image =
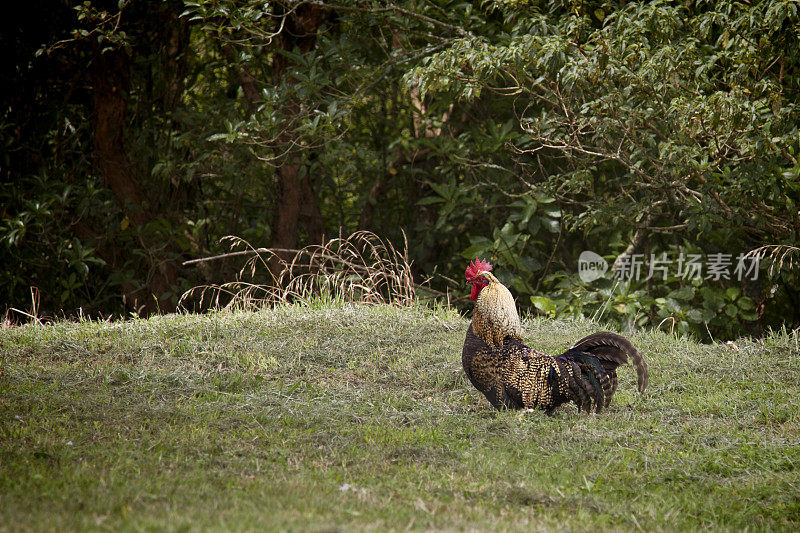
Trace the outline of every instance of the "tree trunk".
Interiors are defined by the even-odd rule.
[[[278,163],[276,170],[277,184],[273,219],[271,225],[271,244],[272,248],[297,249],[300,239],[299,232],[301,222],[305,228],[308,240],[312,242],[321,242],[324,237],[324,222],[310,176],[299,177],[304,158],[295,150],[289,150]],[[319,5],[303,4],[289,8],[277,2],[275,16],[280,33],[277,38],[278,46],[287,51],[309,52],[315,47],[317,31],[323,19],[324,11]],[[238,78],[251,114],[255,112],[261,99],[261,93],[258,89],[257,78],[241,64],[238,71]],[[276,86],[285,79],[289,58],[283,54],[275,53],[272,60],[273,82]],[[280,112],[290,125],[301,113],[301,107],[296,100],[288,98]],[[267,263],[270,271],[277,280],[282,268],[282,260],[290,260],[292,253],[282,252]],[[296,142],[296,134],[289,127],[277,140],[279,153]],[[220,49],[230,63],[238,63],[233,45],[226,43]]]
[[[302,196],[302,189],[298,176],[299,166],[286,163],[277,168],[278,185],[275,214],[272,224],[272,246],[276,248],[286,248],[291,249],[297,247],[298,237],[298,225],[300,213],[300,204]]]
[[[117,199],[128,218],[139,226],[144,226],[153,218],[147,203],[148,199],[134,171],[124,147],[124,129],[126,118],[129,87],[130,61],[124,49],[97,54],[92,71],[93,92],[92,96],[93,110],[94,160],[100,174]],[[171,291],[176,281],[176,267],[172,261],[164,257],[163,251],[154,251],[152,243],[142,242],[149,249],[152,261],[145,287],[124,295],[125,300],[137,310],[143,307],[147,313],[174,310],[174,305],[161,296]]]
[[[321,243],[325,237],[325,231],[324,220],[320,210],[318,199],[312,183],[310,177],[306,176],[304,179],[300,180],[301,192],[300,220],[303,224],[306,230],[306,236],[309,243]]]
[[[294,249],[299,245],[299,225],[302,218],[310,242],[321,242],[324,235],[324,225],[315,191],[309,176],[299,177],[302,160],[299,153],[291,152],[286,155],[277,168],[278,186],[278,194],[275,200],[275,212],[272,225],[272,247],[277,248]],[[287,51],[297,50],[302,53],[309,53],[315,47],[317,31],[323,19],[324,12],[320,6],[303,4],[290,13],[286,14],[279,40],[281,48]],[[273,60],[273,83],[279,84],[286,75],[288,56],[276,53]],[[289,123],[301,113],[299,102],[289,99],[281,112]],[[268,263],[272,275],[277,278],[282,268],[280,259],[275,258]],[[293,143],[293,132],[288,130],[280,140],[281,146]],[[288,260],[290,254],[280,254],[281,259]]]
[[[129,89],[129,59],[126,53],[121,50],[98,55],[95,60],[92,79],[93,83],[93,105],[94,155],[95,163],[106,184],[112,191],[130,219],[140,225],[147,223],[143,212],[145,198],[135,177],[123,143],[123,132],[127,108],[127,96]]]

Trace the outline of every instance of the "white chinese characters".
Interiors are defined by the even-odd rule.
[[[707,255],[704,262],[702,254],[685,254],[681,252],[675,257],[670,257],[665,251],[660,254],[650,254],[648,258],[643,254],[635,253],[619,258],[613,270],[613,277],[620,280],[633,281],[656,279],[666,281],[670,275],[689,281],[702,280],[758,280],[759,268],[760,257],[741,253],[735,257],[729,253],[712,253]],[[591,282],[606,273],[607,263],[598,254],[585,250],[579,258],[579,274],[584,282]]]

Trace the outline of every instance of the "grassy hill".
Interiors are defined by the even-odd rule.
[[[600,415],[578,415],[570,405],[550,419],[541,413],[497,412],[468,384],[459,363],[467,320],[446,312],[426,309],[319,304],[257,312],[224,312],[200,316],[165,316],[121,322],[70,322],[0,329],[0,530],[180,530],[184,529],[399,530],[586,530],[798,529],[800,523],[800,362],[797,332],[727,345],[703,345],[651,331],[632,335],[650,365],[651,384],[645,399],[636,394],[633,368],[622,368],[620,389],[610,409]],[[557,352],[598,327],[589,323],[530,320],[524,324],[526,339],[537,348]]]

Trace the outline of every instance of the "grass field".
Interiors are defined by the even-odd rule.
[[[549,418],[540,413],[496,412],[467,382],[459,362],[467,320],[446,312],[426,309],[321,304],[281,307],[272,311],[163,316],[122,322],[65,322],[0,330],[0,530],[432,530],[757,530],[798,530],[800,526],[800,363],[797,332],[727,345],[703,345],[651,331],[631,336],[650,364],[650,388],[643,399],[635,391],[633,367],[622,368],[620,389],[610,409],[599,415],[578,415],[572,406]],[[589,323],[531,320],[524,323],[524,335],[534,347],[557,352],[598,327]]]

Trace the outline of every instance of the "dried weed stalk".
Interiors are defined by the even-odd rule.
[[[325,296],[344,301],[372,304],[384,303],[399,306],[406,306],[416,300],[415,285],[412,278],[407,242],[404,235],[404,248],[401,253],[389,242],[368,231],[359,231],[347,237],[334,238],[320,245],[310,245],[298,250],[267,248],[255,248],[245,240],[235,236],[223,237],[222,242],[229,242],[232,252],[218,256],[190,261],[183,264],[240,256],[248,256],[237,276],[237,280],[218,285],[204,285],[193,288],[182,295],[180,304],[184,305],[189,300],[198,300],[201,307],[258,309],[265,306],[300,301],[307,301],[315,297]],[[254,279],[262,270],[266,275],[268,283],[248,283],[244,278]]]
[[[747,253],[747,257],[757,258],[760,260],[768,259],[770,265],[768,273],[773,276],[782,270],[785,265],[791,270],[794,267],[796,258],[794,255],[800,253],[800,248],[790,245],[778,244],[780,245],[767,245],[754,249]]]

